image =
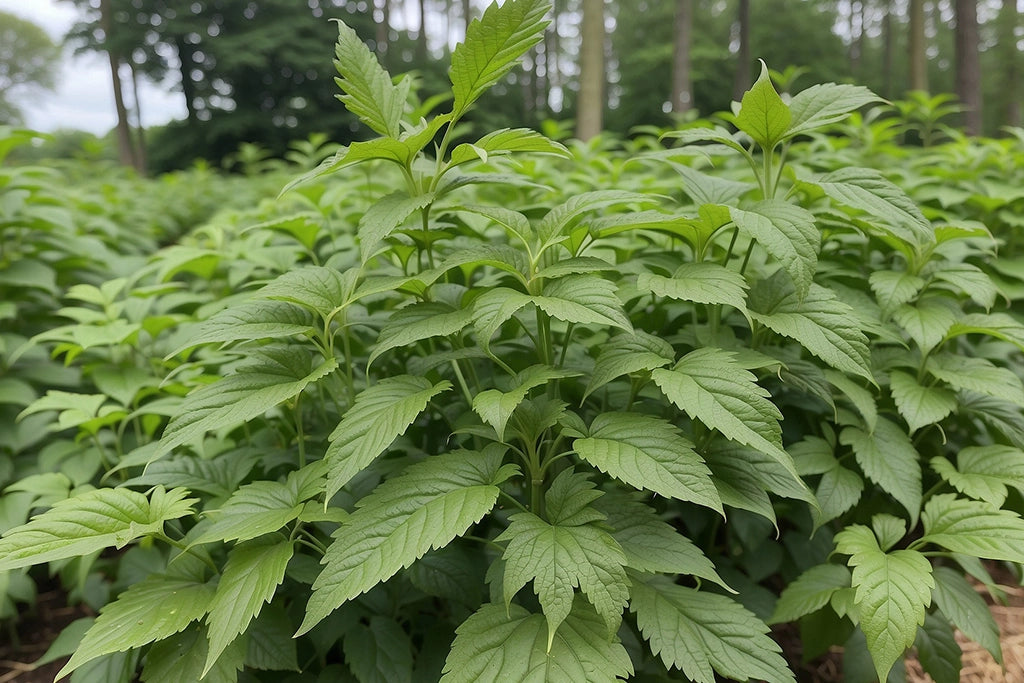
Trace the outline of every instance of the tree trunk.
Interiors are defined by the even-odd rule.
[[[134,159],[136,168],[141,174],[145,174],[148,165],[145,133],[142,121],[141,112],[141,104],[139,96],[138,75],[134,63],[129,63],[131,76],[133,102],[133,106],[135,117],[135,139],[137,144],[134,147],[135,152]]]
[[[956,0],[955,5],[956,26],[955,31],[956,63],[956,92],[966,109],[963,114],[963,122],[965,130],[969,135],[980,135],[982,127],[982,111],[981,74],[979,48],[979,36],[976,0]]]
[[[185,101],[188,123],[193,126],[198,120],[195,104],[196,93],[195,84],[192,75],[195,65],[193,54],[193,47],[184,42],[184,36],[179,35],[174,38],[179,59],[182,91]]]
[[[886,0],[882,25],[883,41],[883,76],[884,80],[883,93],[888,100],[894,96],[894,80],[893,76],[895,43],[895,37],[893,29],[893,0]]]
[[[603,0],[582,0],[582,41],[580,51],[580,85],[577,106],[577,125],[576,136],[581,140],[586,141],[600,133],[603,125],[605,71],[604,66],[604,47],[605,37]]]
[[[674,113],[684,113],[691,109],[693,102],[690,68],[690,51],[693,20],[693,0],[676,0],[676,8],[674,22],[674,41],[672,71],[671,107]]]
[[[462,12],[465,24],[465,32],[468,32],[469,27],[471,23],[473,16],[471,2],[470,0],[462,0]]]
[[[739,0],[738,11],[738,35],[739,43],[737,57],[737,67],[733,90],[733,99],[737,101],[741,100],[743,95],[751,85],[750,42],[750,0]]]
[[[1016,31],[1020,24],[1020,13],[1018,9],[1016,0],[1003,0],[999,24],[1001,29],[998,42],[1004,67],[1002,92],[1006,98],[1005,125],[1016,127],[1022,125],[1021,104],[1021,91],[1018,81],[1021,76],[1019,52],[1016,45]]]
[[[108,48],[107,53],[112,82],[115,107],[117,116],[116,135],[118,146],[119,160],[122,165],[137,168],[137,162],[133,148],[127,110],[124,102],[121,79],[119,74],[120,60],[113,50]],[[112,25],[109,0],[100,0],[100,24],[105,36],[112,36]]]
[[[375,0],[375,18],[377,18],[375,40],[376,54],[380,62],[384,64],[388,49],[390,29],[390,0]],[[376,17],[379,10],[379,18]]]
[[[426,61],[427,55],[426,11],[426,0],[418,0],[419,17],[420,23],[419,32],[417,38],[417,55],[421,64]]]
[[[562,91],[562,83],[560,67],[561,49],[561,43],[558,31],[560,23],[560,1],[554,0],[551,24],[547,29],[545,38],[546,48],[546,66],[549,91],[558,93],[557,111],[562,112],[564,95]]]
[[[910,0],[909,9],[909,65],[910,69],[909,82],[910,90],[919,90],[925,92],[929,91],[927,65],[924,0]]]

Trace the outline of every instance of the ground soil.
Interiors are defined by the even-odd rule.
[[[79,618],[94,613],[86,606],[66,606],[66,594],[55,586],[42,586],[33,610],[26,609],[20,614],[15,626],[19,642],[13,642],[9,630],[0,630],[0,683],[53,683],[55,675],[66,662],[66,657],[37,668],[31,664],[41,657],[64,627]]]

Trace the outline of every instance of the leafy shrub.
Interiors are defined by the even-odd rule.
[[[855,162],[892,153],[885,145],[852,149],[822,133],[878,99],[863,87],[816,85],[783,102],[764,71],[732,116],[667,133],[683,145],[669,150],[642,139],[622,155],[608,139],[566,147],[529,130],[505,129],[459,144],[459,121],[541,36],[547,6],[538,0],[510,0],[488,10],[453,54],[451,111],[431,115],[438,102],[419,103],[409,78],[393,79],[344,23],[335,52],[343,103],[379,136],[344,148],[288,185],[279,202],[223,215],[156,255],[142,273],[71,293],[84,304],[69,327],[35,337],[82,366],[98,393],[50,392],[21,411],[24,421],[40,414],[96,445],[99,461],[73,485],[20,505],[46,511],[0,538],[0,568],[9,579],[42,562],[118,596],[86,623],[65,670],[79,680],[131,680],[140,663],[143,681],[261,680],[266,671],[299,671],[290,680],[427,681],[672,679],[794,680],[767,624],[798,621],[809,657],[844,643],[850,680],[884,679],[911,645],[936,681],[959,678],[954,625],[1000,657],[996,626],[965,573],[998,590],[981,560],[1024,562],[1024,524],[1018,515],[1024,483],[1024,389],[1019,378],[1024,328],[1012,313],[995,310],[1002,290],[985,267],[993,237],[983,228],[915,202],[883,173]],[[121,339],[81,343],[120,325],[139,326]],[[21,478],[4,497],[41,489],[43,481]],[[1003,283],[1020,282],[1019,272],[1002,268]]]

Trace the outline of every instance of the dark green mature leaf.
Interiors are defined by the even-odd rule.
[[[596,190],[574,195],[563,203],[550,210],[537,225],[536,232],[542,243],[542,250],[567,239],[569,235],[569,229],[582,214],[615,205],[632,203],[651,204],[653,200],[649,195],[622,190]]]
[[[834,460],[834,466],[824,472],[815,491],[815,495],[821,507],[821,516],[815,523],[819,525],[838,517],[850,509],[860,501],[864,490],[864,482],[858,473],[839,464],[839,460]]]
[[[924,353],[930,351],[941,342],[961,314],[955,305],[946,297],[925,296],[912,304],[902,304],[893,311],[893,319],[900,325]]]
[[[792,117],[786,138],[809,132],[844,119],[852,112],[868,104],[883,101],[867,88],[846,84],[825,83],[812,86],[793,96],[789,103],[789,107]]]
[[[715,673],[734,680],[756,680],[779,683],[796,681],[782,656],[780,647],[766,635],[769,629],[751,613],[730,598],[674,584],[662,577],[655,577],[645,580],[632,580],[630,610],[637,615],[637,624],[654,654],[659,655],[667,667],[680,669],[686,677],[698,683],[715,683]]]
[[[602,346],[584,396],[588,396],[597,389],[618,377],[624,375],[653,370],[673,362],[675,358],[675,352],[671,345],[663,339],[638,330],[630,334],[619,334]]]
[[[639,489],[647,489],[663,496],[696,503],[710,508],[724,515],[720,500],[704,461],[693,449],[693,445],[682,436],[674,425],[659,418],[632,413],[604,413],[594,419],[585,438],[574,439],[573,448],[583,459],[612,476]]]
[[[474,319],[473,324],[477,334],[477,341],[485,350],[489,349],[490,339],[516,312],[532,302],[532,298],[527,294],[505,287],[498,287],[488,290],[482,294],[474,301],[473,310]]]
[[[997,366],[987,359],[966,357],[947,353],[937,353],[929,356],[926,366],[929,373],[950,385],[955,389],[973,391],[1010,402],[1020,407],[1024,407],[1024,385],[1019,377],[1011,370]]]
[[[316,330],[312,316],[306,311],[290,302],[253,299],[232,306],[219,312],[201,323],[187,342],[182,344],[166,357],[170,358],[188,348],[202,344],[246,341],[313,334]]]
[[[406,307],[395,312],[381,330],[376,345],[367,362],[367,366],[385,352],[397,348],[404,347],[428,338],[455,334],[471,322],[472,308],[455,309],[445,304],[437,302],[422,302]]]
[[[395,439],[402,435],[435,396],[451,388],[450,382],[444,380],[433,385],[425,378],[407,375],[386,378],[361,392],[330,436],[331,443],[325,456],[329,469],[326,491],[328,500],[356,475],[388,448]]]
[[[486,604],[456,629],[457,635],[446,661],[441,683],[477,683],[484,680],[503,681],[534,681],[548,683],[614,683],[628,678],[634,671],[628,654],[617,638],[608,639],[605,623],[583,599],[578,597],[571,611],[549,645],[545,620],[542,615],[532,614],[518,605]]]
[[[931,602],[931,590],[934,584],[931,565],[925,556],[915,550],[905,549],[886,553],[881,550],[872,531],[863,525],[852,525],[837,534],[835,540],[837,552],[851,556],[849,562],[853,569],[852,584],[855,589],[860,628],[865,634],[879,680],[885,680],[893,664],[915,640],[918,626],[924,622],[926,608]]]
[[[838,370],[874,381],[871,372],[867,338],[858,326],[852,308],[838,299],[832,291],[812,282],[803,298],[780,277],[776,275],[754,287],[748,299],[749,316],[777,333],[796,340],[814,355]]]
[[[513,381],[514,387],[506,393],[495,389],[486,390],[474,396],[472,408],[485,422],[493,427],[499,440],[503,440],[505,428],[514,411],[526,397],[530,390],[549,381],[572,376],[577,374],[549,366],[534,365],[517,374]]]
[[[293,476],[284,484],[274,481],[257,481],[238,488],[220,509],[210,511],[206,514],[212,521],[192,543],[195,545],[219,541],[246,541],[278,530],[299,517],[303,510],[303,501],[319,493],[322,476],[311,490],[298,491],[298,477]]]
[[[515,473],[515,467],[501,465],[503,450],[496,448],[484,452],[458,451],[435,456],[407,468],[402,475],[387,481],[358,503],[358,508],[333,535],[334,539],[323,559],[325,567],[314,583],[305,618],[297,634],[305,633],[340,605],[387,579],[432,549],[442,547],[480,520],[493,507],[499,492],[497,485]]]
[[[923,278],[904,271],[880,270],[871,273],[869,277],[870,286],[880,307],[887,312],[891,312],[897,307],[913,300],[924,287],[926,282]]]
[[[520,58],[535,44],[540,41],[547,23],[544,19],[550,4],[544,0],[513,0],[500,5],[496,3],[489,6],[480,19],[474,19],[468,28],[464,42],[456,46],[452,54],[450,76],[454,98],[453,111],[454,118],[460,118],[481,95],[513,68]]]
[[[986,502],[960,499],[953,494],[944,494],[933,497],[925,506],[922,517],[925,534],[918,543],[930,543],[944,547],[948,550],[986,559],[1003,560],[1010,562],[1024,562],[1024,520],[1014,512],[999,509]]]
[[[840,433],[840,442],[851,447],[862,470],[867,477],[892,496],[906,509],[912,522],[916,522],[920,509],[922,497],[922,476],[918,453],[904,430],[889,420],[880,418],[873,432],[867,432],[855,427],[847,427]]]
[[[622,301],[616,296],[617,288],[615,284],[596,275],[575,274],[562,277],[549,282],[545,286],[541,296],[531,297],[531,301],[539,308],[549,315],[559,320],[577,324],[592,324],[615,327],[632,332],[632,324],[623,309]]]
[[[248,626],[251,621],[259,614],[265,602],[269,602],[284,577],[287,566],[294,550],[292,541],[272,537],[267,541],[260,540],[236,546],[230,553],[209,609],[208,623],[209,635],[209,649],[203,671],[204,676],[214,666],[221,654]]]
[[[645,272],[638,276],[637,287],[659,296],[705,304],[723,304],[731,306],[741,311],[745,311],[746,292],[748,285],[743,275],[718,264],[705,262],[684,264],[670,278]]]
[[[170,421],[156,450],[154,459],[213,430],[239,425],[261,415],[278,404],[299,394],[310,384],[324,377],[337,368],[337,359],[331,358],[313,368],[311,356],[307,352],[285,347],[260,349],[252,354],[253,359],[234,374],[192,392],[185,399],[178,414]]]
[[[959,683],[962,664],[962,651],[957,642],[952,627],[945,619],[934,613],[927,613],[923,624],[918,630],[917,637],[914,644],[918,652],[920,662],[924,671],[930,676],[935,683]]]
[[[967,294],[975,303],[989,310],[994,305],[998,293],[998,289],[988,274],[976,266],[968,263],[944,263],[934,274],[935,281],[945,283],[958,294]],[[1017,333],[1023,340],[1024,327],[1005,314],[999,314],[1003,319],[1007,319],[1013,323]],[[984,319],[987,314],[971,314]],[[968,321],[961,321],[962,325]]]
[[[906,421],[911,433],[925,426],[939,422],[950,414],[958,405],[955,393],[944,387],[922,386],[915,377],[907,373],[893,370],[890,374],[890,389],[894,400],[901,415]]]
[[[143,494],[127,489],[95,489],[55,503],[51,509],[26,524],[9,530],[0,539],[0,572],[21,567],[85,555],[110,547],[120,548],[139,537],[162,533],[164,522],[191,514],[197,499],[187,498],[188,490],[179,488],[166,492],[162,486],[156,486],[148,498]]]
[[[817,258],[820,247],[820,235],[813,214],[800,207],[781,200],[765,200],[754,205],[747,210],[729,207],[729,214],[738,227],[748,234],[778,260],[792,279],[798,299],[802,299],[810,290],[817,265]]]
[[[236,683],[239,672],[244,666],[246,648],[245,638],[236,639],[220,656],[204,677],[203,670],[207,655],[207,630],[196,623],[192,623],[185,630],[154,643],[147,649],[141,680],[147,683],[195,683],[201,679],[203,683]],[[103,678],[104,683],[111,683],[109,679]],[[88,665],[78,671],[84,672]]]
[[[1002,506],[1008,494],[1007,485],[1024,492],[1024,450],[1011,446],[989,445],[965,447],[956,456],[956,468],[945,458],[937,456],[931,460],[932,467],[947,481],[962,493],[972,498],[983,500],[997,507]]]
[[[946,337],[950,338],[966,334],[982,334],[997,338],[1014,344],[1024,351],[1024,325],[1012,316],[1004,313],[973,313],[959,317],[958,322],[948,329]]]
[[[277,277],[257,292],[256,297],[264,299],[277,300],[300,306],[320,316],[322,320],[327,321],[354,300],[354,293],[360,273],[358,269],[353,268],[342,272],[336,269],[318,266],[307,266],[302,268],[291,270]],[[255,307],[257,301],[245,302],[242,306],[228,308],[210,321],[211,325],[220,316],[225,317],[224,324],[230,323],[232,310],[244,323],[246,314],[257,320],[266,314],[258,309],[252,313],[247,310],[249,305]],[[274,308],[270,308],[277,315],[287,315]]]
[[[935,603],[944,615],[969,638],[983,646],[998,663],[1002,664],[1003,658],[1001,649],[999,628],[989,608],[983,599],[968,582],[962,573],[948,567],[936,567],[934,571],[935,585],[932,596]]]
[[[799,618],[812,613],[827,605],[837,590],[851,586],[851,574],[846,566],[831,564],[822,564],[813,567],[806,571],[784,589],[777,602],[768,623],[772,624],[796,621]]]
[[[101,608],[99,616],[84,637],[74,655],[55,677],[59,679],[86,663],[99,657],[116,652],[124,652],[168,637],[183,630],[191,623],[207,613],[214,589],[211,585],[186,579],[163,576],[154,576],[132,586],[115,600]]]
[[[783,139],[790,128],[792,117],[790,109],[783,101],[772,84],[767,65],[762,60],[760,77],[742,97],[740,109],[735,120],[736,126],[751,137],[767,152]]]
[[[371,616],[368,625],[358,624],[344,635],[343,645],[346,661],[360,683],[411,683],[413,671],[412,643],[401,625],[393,619],[381,616]]]
[[[422,194],[411,197],[403,191],[396,191],[378,200],[364,213],[359,222],[358,235],[363,265],[374,256],[381,242],[408,219],[416,211],[422,209],[431,204],[435,199],[435,193]]]
[[[339,36],[335,51],[336,56],[335,65],[341,77],[335,80],[344,93],[339,98],[349,110],[374,131],[380,135],[397,138],[401,132],[400,124],[411,85],[411,79],[405,78],[397,85],[393,84],[391,76],[381,67],[376,58],[351,27],[338,19]]]

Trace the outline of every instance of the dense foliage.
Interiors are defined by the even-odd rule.
[[[768,625],[797,622],[808,658],[843,644],[848,682],[901,677],[899,662],[911,646],[938,683],[959,679],[955,626],[1000,657],[997,626],[966,575],[1000,593],[988,571],[996,561],[1017,572],[1024,559],[1024,357],[1024,326],[1011,305],[1024,295],[1020,244],[1024,139],[971,141],[935,125],[922,102],[917,131],[865,88],[825,83],[782,100],[764,71],[734,112],[656,137],[562,145],[526,129],[501,129],[459,144],[459,121],[541,36],[547,6],[539,0],[511,0],[489,9],[451,56],[451,100],[422,104],[410,78],[392,79],[350,27],[340,23],[335,63],[345,107],[378,135],[328,156],[318,140],[295,146],[290,167],[252,158],[249,177],[224,180],[201,169],[151,182],[24,166],[0,170],[0,315],[6,330],[0,338],[0,559],[1,617],[13,617],[49,569],[76,599],[101,611],[70,626],[47,657],[74,654],[62,672],[84,681],[225,681],[289,680],[432,681],[794,680]],[[929,139],[926,149],[898,146],[908,132]],[[31,136],[8,130],[3,151]]]

